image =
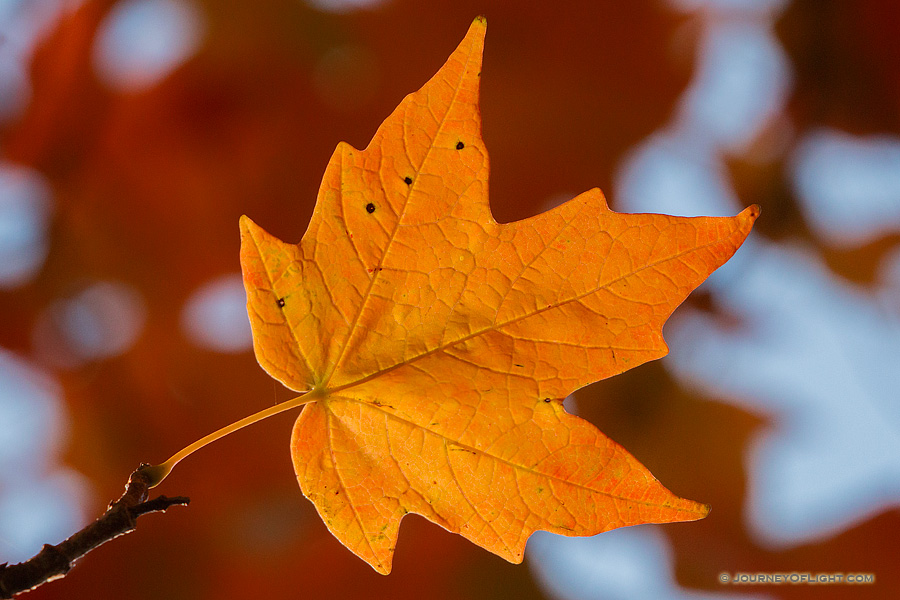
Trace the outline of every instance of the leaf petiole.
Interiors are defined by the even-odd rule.
[[[324,391],[318,387],[292,399],[275,405],[243,418],[200,439],[181,450],[161,464],[143,466],[139,470],[148,480],[150,489],[157,486],[168,476],[173,468],[183,459],[208,444],[249,425],[275,415],[325,397]]]

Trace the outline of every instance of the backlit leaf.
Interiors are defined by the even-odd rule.
[[[402,100],[363,152],[341,143],[327,166],[310,226],[298,245],[284,243],[243,217],[241,258],[257,360],[271,375],[295,391],[313,390],[316,401],[305,406],[294,427],[291,449],[299,484],[334,535],[379,572],[389,573],[401,517],[413,511],[512,562],[521,562],[527,538],[538,528],[568,535],[587,535],[634,524],[694,520],[707,515],[708,506],[673,496],[633,457],[589,423],[565,412],[561,400],[578,388],[666,354],[661,325],[688,294],[740,247],[759,211],[755,206],[730,219],[614,214],[597,188],[545,213],[516,223],[498,224],[491,216],[488,198],[488,154],[481,137],[478,94],[485,21],[479,17],[450,59],[422,89]]]

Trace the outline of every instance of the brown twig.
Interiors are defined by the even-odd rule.
[[[32,559],[14,565],[0,564],[0,598],[9,599],[22,592],[33,589],[46,582],[63,577],[79,558],[104,543],[134,530],[138,516],[152,512],[163,511],[174,505],[187,505],[190,499],[182,496],[170,498],[163,495],[148,501],[149,479],[138,467],[130,476],[123,495],[109,506],[105,513],[96,520],[57,545],[46,544]]]

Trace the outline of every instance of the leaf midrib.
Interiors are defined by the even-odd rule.
[[[441,345],[384,369],[361,378],[355,381],[344,384],[326,392],[331,395],[368,382],[394,370],[409,365],[436,353],[443,351],[490,332],[499,330],[518,322],[532,317],[547,311],[555,309],[572,302],[576,302],[609,287],[622,280],[669,261],[677,260],[681,257],[713,246],[721,242],[724,237],[704,245],[694,247],[690,249],[643,266],[620,276],[587,292],[572,297],[498,324],[494,322],[492,325],[450,342]]]
[[[327,406],[328,402],[338,400],[357,403],[378,411],[387,417],[425,431],[444,440],[445,444],[451,444],[467,451],[490,458],[507,465],[515,469],[557,481],[563,484],[575,487],[613,499],[638,504],[645,506],[678,509],[673,506],[635,499],[600,490],[553,475],[539,471],[533,468],[517,464],[488,452],[458,441],[438,432],[388,411],[383,408],[356,398],[345,396],[331,396],[322,406],[328,413],[333,414]],[[562,448],[552,451],[540,460],[545,460],[553,454],[571,446],[567,444]],[[578,416],[569,415],[574,418]]]
[[[389,253],[403,220],[409,203],[409,198],[418,184],[419,176],[434,149],[434,141],[438,138],[457,99],[473,53],[470,51],[466,57],[466,61],[460,74],[459,80],[454,90],[454,94],[442,119],[421,163],[416,172],[417,176],[409,187],[403,210],[399,216],[387,244],[364,294],[363,299],[351,325],[343,346],[338,357],[324,377],[322,385],[326,388],[337,368],[341,363],[348,349],[366,305],[371,297],[371,293],[376,281],[381,275],[381,267]],[[343,177],[340,182],[343,186]]]

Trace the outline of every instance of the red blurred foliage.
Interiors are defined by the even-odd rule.
[[[33,99],[23,117],[0,128],[3,158],[34,167],[50,180],[56,204],[49,261],[34,282],[0,296],[0,344],[28,355],[36,315],[51,302],[93,279],[121,279],[141,290],[148,307],[148,324],[136,345],[123,356],[60,374],[71,419],[65,461],[87,476],[95,489],[94,513],[118,495],[129,473],[140,461],[157,462],[206,433],[291,395],[273,384],[248,353],[225,356],[191,346],[179,328],[180,310],[196,286],[220,274],[238,271],[238,217],[245,213],[282,240],[299,241],[309,219],[324,166],[338,140],[363,147],[397,102],[433,75],[479,13],[489,17],[482,94],[484,136],[492,158],[491,199],[496,219],[507,222],[539,212],[550,198],[599,186],[610,193],[613,172],[626,151],[665,122],[691,74],[695,29],[659,1],[516,3],[493,0],[438,3],[392,0],[380,8],[335,15],[317,12],[298,0],[255,3],[236,0],[199,3],[208,25],[200,52],[154,88],[124,95],[106,89],[93,72],[91,53],[96,28],[113,1],[88,0],[45,40],[32,62]],[[182,462],[159,491],[191,496],[191,507],[143,518],[138,531],[92,552],[64,579],[39,588],[30,598],[220,599],[225,598],[542,598],[526,566],[514,566],[416,517],[404,522],[392,575],[381,577],[333,540],[297,488],[288,453],[291,418],[282,415],[223,440]],[[876,571],[879,585],[853,591],[855,597],[891,597],[900,519],[894,511],[820,544],[777,553],[757,547],[742,525],[745,441],[762,422],[736,409],[700,400],[678,389],[656,362],[590,388],[578,396],[583,415],[631,451],[677,494],[714,504],[706,521],[665,527],[673,542],[681,585],[721,592],[715,576],[722,570]],[[860,131],[900,131],[897,28],[892,0],[866,0],[853,10],[817,0],[795,1],[778,27],[799,73],[792,115],[801,125],[832,124]],[[783,181],[770,184],[772,172],[734,165],[740,198],[765,206],[760,226],[775,236],[803,231],[802,217],[789,200],[777,208],[770,198],[788,199]],[[316,71],[324,55],[338,46],[360,49],[376,71],[361,90],[341,72]],[[798,586],[764,590],[781,598],[838,598],[848,589]],[[353,105],[329,104],[319,91],[323,76],[327,87],[362,97]],[[871,268],[880,251],[856,256],[847,270]],[[850,68],[861,61],[871,67],[863,72]]]

